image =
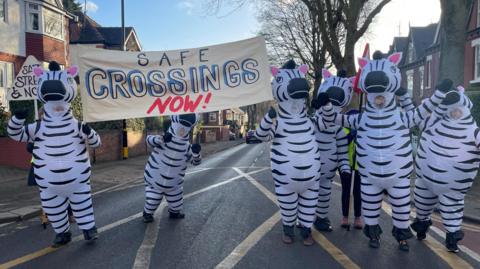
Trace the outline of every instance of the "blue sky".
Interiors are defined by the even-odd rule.
[[[197,47],[233,41],[253,37],[258,30],[258,24],[255,18],[254,7],[246,5],[226,16],[206,15],[202,13],[206,8],[202,5],[206,0],[125,0],[125,26],[134,26],[144,50],[167,50]],[[120,0],[93,0],[87,2],[87,14],[103,26],[120,26],[121,22],[120,15]],[[79,4],[85,2],[83,0],[79,0]]]

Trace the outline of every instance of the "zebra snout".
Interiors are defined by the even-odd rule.
[[[48,101],[56,101],[63,100],[66,94],[66,90],[64,84],[59,80],[47,80],[42,83],[40,91],[43,100]]]
[[[442,102],[443,105],[451,105],[455,104],[460,101],[460,96],[458,92],[456,92],[450,91],[452,92],[448,92]]]
[[[328,95],[333,105],[340,106],[342,105],[345,99],[345,93],[343,89],[339,87],[335,86],[331,86],[333,87],[328,88],[326,92]]]
[[[381,71],[372,71],[367,74],[367,75],[365,79],[365,89],[367,93],[380,93],[385,92],[389,84],[389,79],[385,72]]]
[[[293,98],[294,99],[302,99],[308,97],[310,86],[307,80],[303,78],[295,78],[291,80],[290,81],[287,88],[287,89],[289,96]]]

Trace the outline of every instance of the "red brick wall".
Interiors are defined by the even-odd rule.
[[[26,143],[17,142],[7,137],[0,137],[0,143],[1,147],[0,154],[0,165],[10,166],[24,169],[28,169],[30,167],[31,155],[27,152],[26,147]]]
[[[2,52],[0,52],[0,61],[14,63],[15,75],[19,72],[21,67],[26,59],[27,58],[23,57],[6,53]]]
[[[62,65],[66,65],[66,59],[64,42],[44,35],[26,32],[26,55],[33,55],[40,61],[56,61]]]
[[[471,41],[467,41],[465,44],[465,48],[464,67],[464,84],[466,87],[470,86],[470,81],[474,79],[475,65],[475,51],[471,44]]]

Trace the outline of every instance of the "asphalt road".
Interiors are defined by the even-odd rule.
[[[466,223],[466,238],[462,243],[462,252],[455,254],[446,252],[443,246],[442,229],[439,223],[426,242],[410,241],[411,249],[409,253],[400,252],[391,234],[391,223],[387,204],[381,220],[383,233],[380,250],[367,248],[367,240],[360,230],[347,231],[339,228],[340,215],[340,187],[334,184],[330,218],[335,226],[333,232],[324,234],[314,232],[315,246],[304,247],[299,238],[293,245],[284,245],[281,241],[282,228],[273,192],[273,182],[269,168],[269,144],[251,145],[241,145],[211,156],[203,161],[201,166],[189,168],[185,183],[185,208],[186,218],[182,220],[168,220],[167,210],[159,209],[156,213],[156,222],[146,225],[141,220],[144,198],[142,182],[138,181],[94,196],[95,215],[100,236],[94,245],[86,245],[77,228],[73,228],[74,241],[65,247],[55,249],[49,248],[54,236],[51,228],[44,230],[40,225],[38,219],[0,226],[0,269],[13,267],[18,268],[230,268],[420,268],[480,268],[480,226]]]

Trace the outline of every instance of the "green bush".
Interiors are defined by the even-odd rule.
[[[479,91],[467,90],[466,92],[468,97],[470,98],[473,104],[473,108],[471,112],[472,115],[478,124],[480,124],[480,89]]]
[[[7,125],[10,115],[6,110],[4,106],[0,103],[0,137],[4,137],[7,136]]]

